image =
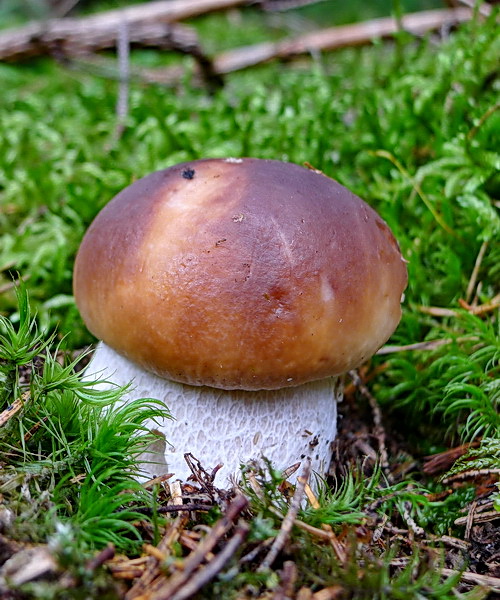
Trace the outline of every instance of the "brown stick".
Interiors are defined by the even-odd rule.
[[[377,440],[379,448],[380,462],[381,466],[388,481],[392,483],[394,478],[390,470],[388,454],[386,443],[386,433],[382,421],[382,414],[376,398],[371,393],[364,383],[356,370],[350,370],[349,374],[355,386],[368,401],[372,412],[374,424],[374,435]]]
[[[486,2],[482,2],[478,7],[479,13],[484,16],[488,16],[491,14],[492,6]],[[475,0],[458,0],[458,4],[461,4],[470,8],[474,9],[478,3],[475,2]]]
[[[159,571],[159,562],[157,558],[150,555],[147,561],[146,567],[142,574],[125,596],[125,600],[132,600],[141,597],[158,575]],[[158,550],[162,555],[167,556],[171,551],[174,544],[179,538],[184,527],[188,521],[188,514],[184,513],[182,516],[178,516],[168,529],[158,546]]]
[[[377,38],[392,38],[398,31],[397,22],[391,18],[383,18],[355,24],[319,30],[294,38],[289,38],[276,43],[268,42],[242,47],[219,54],[213,61],[213,75],[223,75],[278,59],[288,59],[314,52],[340,49],[346,47],[367,45]],[[403,27],[418,36],[446,25],[464,22],[471,18],[472,12],[464,7],[456,9],[426,11],[409,14],[403,17]],[[169,85],[179,80],[183,72],[178,66],[165,69],[142,69],[139,78],[149,83],[164,85]]]
[[[30,393],[31,392],[27,391],[22,394],[21,398],[16,399],[13,403],[0,413],[0,427],[5,425],[13,416],[23,408],[24,404],[30,397]]]
[[[51,19],[44,22],[34,22],[20,28],[8,30],[0,34],[0,60],[16,61],[38,56],[59,50],[68,54],[94,51],[115,46],[120,26],[127,25],[130,32],[130,44],[135,45],[169,47],[173,44],[185,42],[188,34],[192,43],[194,34],[191,29],[172,23],[206,13],[244,5],[248,0],[162,0],[121,9],[108,11],[82,18],[73,18]]]
[[[278,42],[265,42],[228,51],[217,56],[214,61],[215,71],[220,74],[224,74],[250,67],[276,59],[283,59],[301,55],[306,55],[315,51],[334,50],[346,47],[366,45],[378,38],[390,38],[399,32],[396,20],[392,17],[376,19],[360,23],[318,30],[292,39],[288,39]],[[470,20],[472,13],[469,8],[459,8],[455,9],[431,10],[404,15],[402,20],[404,29],[415,35],[421,35],[441,27],[460,23]]]
[[[490,591],[500,591],[500,578],[487,575],[484,575],[466,571],[461,573],[460,574],[460,579],[465,582],[479,585],[484,586],[490,588],[489,592]],[[454,576],[458,574],[458,571],[446,568],[443,568],[439,570],[443,575],[448,576]]]
[[[468,524],[470,514],[472,523],[482,523],[490,521],[499,520],[500,516],[499,512],[497,510],[493,510],[482,513],[474,513],[471,511],[466,517],[462,517],[458,518],[453,523],[459,526]]]
[[[264,572],[269,569],[284,546],[289,537],[299,510],[302,499],[311,470],[310,462],[307,462],[302,475],[298,477],[296,488],[288,511],[282,522],[281,528],[272,545],[268,553],[258,568],[256,572]]]
[[[194,595],[220,571],[242,543],[250,531],[250,525],[242,520],[238,524],[234,534],[225,544],[222,550],[202,569],[197,572],[184,583],[180,589],[172,596],[168,595],[168,591],[165,593],[161,591],[153,597],[153,600],[186,600]]]
[[[461,307],[467,310],[470,314],[479,315],[493,311],[500,307],[500,294],[498,294],[487,303],[477,306],[471,306],[463,301],[461,303]],[[457,310],[439,307],[417,306],[418,310],[423,313],[438,317],[456,317],[460,314]]]
[[[121,25],[108,25],[104,23],[94,29],[79,26],[77,18],[71,20],[72,24],[66,23],[69,19],[64,19],[64,23],[57,22],[54,26],[49,21],[46,29],[37,24],[30,25],[24,30],[8,31],[0,35],[0,60],[14,62],[48,54],[53,54],[57,56],[82,56],[97,51],[116,47]],[[179,24],[157,23],[130,23],[123,21],[121,27],[129,27],[129,40],[131,45],[135,47],[151,47],[163,49],[181,49],[198,45],[196,35],[192,29]]]
[[[335,534],[331,525],[326,523],[322,523],[321,528],[325,531],[329,533],[330,537],[329,541],[335,553],[337,558],[341,564],[345,564],[346,560],[346,554],[344,546],[340,542]],[[320,504],[309,484],[305,484],[305,493],[312,508],[316,510],[320,510]]]
[[[429,475],[435,475],[450,469],[453,464],[459,458],[465,454],[472,448],[477,448],[480,444],[479,440],[475,442],[467,443],[436,454],[424,457],[424,461],[423,472]]]
[[[183,598],[181,590],[191,579],[197,570],[206,559],[208,554],[229,530],[238,516],[248,505],[248,501],[243,495],[235,497],[227,509],[226,513],[212,528],[210,532],[198,545],[196,549],[185,559],[181,570],[176,571],[167,581],[161,580],[149,586],[148,591],[154,600],[172,600],[177,597]],[[249,531],[239,524],[232,539],[235,547],[231,547],[231,552],[233,553]],[[221,551],[222,556],[219,560],[223,563],[230,557]]]
[[[446,485],[454,481],[461,481],[470,478],[475,478],[479,476],[500,475],[500,469],[491,468],[493,469],[475,469],[461,472],[450,476],[442,480],[442,483]]]
[[[465,299],[466,303],[470,303],[474,290],[476,286],[477,279],[481,264],[483,260],[486,250],[488,246],[488,242],[484,241],[481,246],[478,254],[476,260],[467,288]]]

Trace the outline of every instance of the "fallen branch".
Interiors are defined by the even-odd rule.
[[[319,30],[294,38],[288,38],[279,42],[266,42],[242,47],[224,52],[214,57],[212,64],[214,75],[220,76],[275,60],[286,60],[320,51],[331,51],[347,47],[369,45],[376,39],[389,39],[399,32],[396,20],[392,18],[382,18],[365,22]],[[422,35],[433,30],[469,21],[473,13],[465,7],[456,9],[424,11],[403,16],[404,29],[415,35]],[[178,81],[185,71],[177,66],[165,69],[142,69],[138,76],[141,80],[151,84],[170,85]]]
[[[6,293],[12,289],[14,289],[20,284],[21,278],[20,280],[19,278],[2,285],[0,285],[0,294]],[[22,281],[26,282],[30,277],[29,273],[28,275],[23,276]],[[9,268],[11,267],[6,267]]]
[[[92,52],[116,46],[120,28],[126,25],[129,31],[130,45],[177,49],[198,43],[193,29],[173,23],[210,12],[245,5],[248,0],[163,0],[121,9],[108,11],[82,18],[72,18],[50,19],[43,22],[34,22],[20,28],[8,30],[0,34],[0,61],[17,61],[56,52],[72,55]]]
[[[156,2],[148,4],[148,10],[138,13],[135,7],[120,11],[111,11],[82,19],[63,19],[48,21],[45,27],[38,24],[0,34],[0,60],[16,60],[55,51],[75,58],[83,49],[91,61],[89,66],[103,67],[95,62],[98,57],[92,56],[92,51],[115,46],[120,24],[124,20],[129,25],[131,46],[152,46],[190,54],[197,60],[197,73],[206,81],[220,86],[222,75],[279,59],[284,60],[320,51],[330,51],[347,47],[368,45],[375,39],[387,39],[395,36],[399,31],[398,23],[393,17],[376,19],[365,22],[319,30],[298,37],[275,42],[267,42],[238,48],[219,54],[213,61],[204,55],[192,30],[172,22],[207,12],[246,4],[248,0],[193,0],[183,3],[177,0],[168,2]],[[469,21],[473,12],[467,8],[424,11],[405,15],[402,21],[404,30],[416,35],[422,35],[430,31]],[[179,80],[185,71],[180,67],[174,66],[166,69],[144,69],[130,73],[134,79],[154,84],[171,85]],[[99,29],[108,31],[99,38],[96,34]],[[118,79],[119,75],[100,73]]]
[[[482,262],[488,246],[488,242],[484,241],[481,246],[478,255],[477,255],[475,263],[467,288],[465,300],[468,304],[471,301],[474,290],[476,286],[477,279],[480,268]]]
[[[189,585],[190,593],[194,593],[220,570],[236,550],[248,533],[249,528],[245,523],[239,522],[233,535],[220,553],[216,555],[205,567],[198,571],[203,563],[207,560],[207,556],[222,539],[234,525],[234,521],[248,505],[248,500],[243,496],[237,496],[228,507],[225,515],[215,524],[207,535],[198,545],[196,549],[184,561],[181,569],[175,571],[169,579],[162,578],[148,586],[149,597],[155,600],[172,599],[180,600],[187,597],[183,594]],[[127,594],[127,600],[139,597]]]
[[[462,456],[466,454],[470,449],[479,447],[480,443],[479,440],[471,443],[467,443],[454,448],[452,448],[442,452],[424,457],[424,462],[423,471],[428,475],[434,475],[449,470],[454,463]]]
[[[468,583],[475,584],[488,587],[492,591],[500,591],[500,578],[466,571],[461,572],[446,568],[442,568],[440,571],[443,575],[448,576],[455,576],[460,574],[460,579]]]
[[[224,74],[250,67],[276,59],[287,59],[319,51],[334,50],[346,47],[368,45],[375,39],[385,39],[395,36],[399,30],[396,20],[392,17],[376,19],[360,23],[318,30],[298,37],[277,42],[267,42],[243,47],[225,52],[217,56],[214,60],[215,71],[220,74]],[[430,31],[464,22],[470,20],[472,13],[468,8],[449,9],[424,11],[405,15],[402,19],[404,30],[416,35],[422,35]]]
[[[481,15],[485,16],[489,16],[492,10],[492,6],[487,2],[476,3],[476,0],[458,0],[458,3],[468,7],[472,9],[477,9]]]

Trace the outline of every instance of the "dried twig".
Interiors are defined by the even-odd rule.
[[[470,583],[483,586],[490,588],[491,591],[500,592],[500,578],[465,571],[460,573],[461,580]],[[439,570],[443,575],[448,576],[456,576],[460,572],[447,568],[443,568]]]
[[[214,506],[213,504],[193,503],[187,503],[189,504],[175,505],[165,505],[157,507],[154,510],[155,513],[162,514],[180,512],[209,511]],[[146,507],[140,507],[135,510],[141,514],[148,515],[153,513],[153,509]]]
[[[447,568],[440,568],[439,571],[442,575],[447,577],[460,575],[460,579],[465,582],[486,587],[495,592],[500,591],[500,578],[475,573],[467,571],[459,571]],[[391,565],[401,567],[408,565],[410,560],[408,557],[401,557],[391,561]]]
[[[340,542],[335,534],[330,524],[323,523],[321,527],[326,532],[328,532],[329,536],[329,541],[334,551],[337,558],[341,564],[345,564],[346,560],[346,553],[344,547]],[[305,493],[312,508],[316,509],[316,510],[320,509],[320,504],[318,500],[314,494],[309,484],[305,484]]]
[[[318,30],[295,38],[287,39],[277,42],[266,42],[228,51],[215,57],[214,64],[217,73],[224,74],[257,65],[275,59],[291,58],[302,55],[308,55],[313,52],[334,50],[346,47],[368,45],[378,38],[391,38],[399,32],[398,24],[394,18],[388,17],[354,24]],[[451,9],[423,11],[404,15],[402,20],[404,29],[416,35],[421,35],[445,25],[450,25],[470,20],[472,13],[468,8]]]
[[[106,566],[110,571],[114,578],[131,581],[141,577],[144,573],[144,567],[142,563],[149,558],[147,557],[141,557],[141,563],[137,565],[137,558],[135,562],[128,560],[111,561],[106,564]]]
[[[413,518],[410,513],[410,509],[411,505],[409,502],[404,502],[402,509],[402,516],[406,523],[410,531],[414,534],[420,536],[425,536],[425,530],[417,524]]]
[[[477,256],[473,270],[467,287],[465,300],[468,304],[471,300],[474,289],[476,285],[478,275],[481,264],[488,246],[488,242],[484,241],[481,246]]]
[[[500,475],[500,469],[476,469],[474,470],[470,470],[454,474],[442,480],[442,484],[447,484],[453,481],[458,481],[481,476],[496,475]]]
[[[477,9],[482,16],[490,16],[492,8],[488,2],[484,2],[478,3],[477,0],[457,0],[459,4],[461,4],[471,9]]]
[[[124,600],[134,600],[140,597],[151,584],[158,575],[159,571],[159,562],[157,557],[150,555],[147,561],[146,566],[139,579],[127,593]],[[169,554],[173,545],[179,538],[184,527],[188,521],[188,517],[187,513],[183,513],[182,515],[178,516],[170,526],[158,545],[158,549],[165,557]]]
[[[197,40],[195,32],[183,26],[182,35],[177,35],[181,26],[177,24],[175,30],[170,31],[171,25],[161,24],[148,24],[148,29],[159,29],[158,33],[153,32],[138,41],[137,25],[129,31],[131,45],[152,47],[169,50],[193,57],[201,80],[211,92],[222,86],[224,82],[222,75],[215,72],[212,61],[209,56],[204,53]],[[108,57],[86,51],[81,56],[72,49],[71,54],[58,52],[55,56],[66,66],[73,69],[87,72],[99,77],[120,81],[120,74],[116,68],[116,62]],[[178,65],[164,69],[151,69],[135,67],[130,64],[130,81],[168,85],[178,83],[185,73],[184,66]],[[167,38],[164,32],[168,29],[169,32]]]
[[[464,308],[473,315],[480,315],[495,310],[500,307],[500,293],[486,303],[478,306],[471,306],[462,300],[461,305]],[[455,317],[459,316],[459,312],[457,310],[439,307],[430,307],[421,305],[417,307],[420,312],[437,317]]]
[[[155,487],[157,485],[159,485],[165,482],[169,479],[175,475],[171,473],[166,473],[168,474],[163,474],[153,478],[142,484],[145,489],[151,489]]]
[[[382,422],[382,415],[377,401],[364,384],[356,371],[353,370],[348,372],[355,385],[368,401],[372,410],[374,425],[374,434],[378,442],[378,446],[380,458],[380,463],[386,477],[389,482],[393,482],[393,477],[389,466],[388,453],[386,445],[386,434]]]
[[[446,545],[464,552],[468,550],[470,546],[470,543],[460,539],[445,535],[441,536],[436,536],[431,534],[428,539],[423,539],[422,543],[426,544],[433,543],[433,544],[438,543]]]
[[[21,398],[17,399],[2,412],[0,414],[0,427],[4,426],[9,420],[23,408],[24,404],[30,397],[30,393],[31,392],[27,391],[22,394]]]
[[[425,474],[432,475],[446,471],[462,456],[467,453],[470,449],[479,447],[481,441],[476,441],[471,443],[467,443],[433,455],[424,457],[424,465],[423,470]]]
[[[464,299],[458,299],[459,305],[470,313],[476,315],[480,315],[489,312],[493,311],[500,307],[500,294],[497,294],[488,302],[484,304],[476,306],[472,306],[468,304]]]
[[[386,345],[379,349],[376,353],[378,355],[384,355],[408,351],[429,350],[433,350],[453,342],[455,340],[446,338],[448,339],[443,339],[431,340],[423,342],[419,342],[411,344],[403,345]]]
[[[238,516],[248,505],[248,501],[243,495],[237,495],[228,507],[226,513],[212,528],[209,533],[198,545],[196,549],[186,558],[182,565],[182,570],[175,571],[168,580],[161,579],[148,587],[148,591],[154,600],[180,600],[187,597],[183,595],[183,591],[188,585],[197,570],[206,559],[208,553],[212,551],[216,545],[229,530]],[[237,530],[222,552],[222,556],[216,564],[217,570],[207,572],[214,576],[233,553],[244,538],[248,531],[243,524],[238,524]],[[199,584],[201,578],[205,584],[204,576],[199,575],[196,580]],[[226,548],[232,542],[229,552]],[[211,562],[217,559],[216,556]]]
[[[217,492],[219,496],[226,495],[216,488],[213,483],[217,473],[222,466],[221,464],[217,465],[209,474],[199,460],[190,453],[185,453],[184,458],[191,472],[190,480],[192,479],[201,486],[201,487],[207,494],[214,503],[215,501],[215,495]]]
[[[120,23],[124,21],[129,26],[131,43],[154,45],[154,37],[166,46],[174,38],[188,29],[184,26],[170,25],[175,22],[213,11],[226,9],[246,4],[247,0],[161,0],[156,2],[150,2],[122,9],[111,10],[94,15],[78,18],[51,19],[43,22],[34,22],[23,27],[4,31],[0,35],[0,60],[21,60],[57,51],[67,55],[71,55],[83,51],[88,52],[115,46]]]
[[[477,505],[477,501],[476,500],[471,503],[467,516],[465,524],[466,526],[464,537],[466,541],[470,541],[470,537],[474,521],[474,517]]]
[[[494,510],[483,512],[478,513],[471,510],[469,514],[465,517],[457,518],[454,522],[455,525],[460,526],[466,525],[468,527],[472,527],[472,524],[483,523],[500,519],[500,514],[498,510]],[[470,530],[465,533],[469,533],[470,535]],[[466,539],[469,536],[465,535]],[[469,517],[470,519],[470,526],[469,523]]]
[[[25,433],[23,438],[25,443],[31,440],[35,434],[39,431],[43,424],[48,420],[48,416],[44,416],[40,421],[38,421]]]
[[[209,562],[207,566],[200,570],[193,576],[187,580],[177,592],[171,596],[163,591],[154,596],[153,600],[186,600],[200,590],[202,586],[209,582],[224,566],[233,555],[249,533],[250,525],[243,521],[239,521],[234,534],[225,544],[223,549]]]
[[[317,528],[302,521],[298,519],[294,519],[294,525],[300,529],[321,540],[331,542],[331,534],[325,530]],[[277,510],[270,509],[276,516],[280,516],[282,517],[281,513]]]
[[[211,64],[211,74],[207,79],[212,80],[216,77],[275,60],[286,60],[296,57],[318,53],[320,51],[330,51],[353,46],[369,45],[377,38],[387,39],[397,34],[399,30],[396,21],[392,18],[384,18],[354,24],[317,30],[295,38],[288,38],[279,42],[267,42],[242,47],[226,51],[216,56]],[[404,29],[416,35],[420,35],[443,26],[465,22],[471,18],[472,12],[464,7],[457,9],[426,11],[404,15],[403,20]],[[181,78],[184,69],[175,66],[165,69],[144,69],[136,76],[144,81],[164,85],[171,85]]]
[[[183,504],[182,491],[182,487],[180,481],[176,480],[167,484],[169,488],[171,497],[168,504],[174,506],[182,506]]]
[[[86,563],[86,570],[92,571],[96,569],[102,565],[106,562],[112,559],[115,555],[115,549],[112,544],[108,544],[105,548],[98,553]]]
[[[304,468],[302,475],[298,477],[297,484],[289,509],[282,523],[280,530],[273,543],[268,553],[257,570],[261,572],[265,571],[270,568],[273,563],[284,546],[290,534],[296,518],[310,473],[311,467],[310,461],[307,461]]]
[[[259,4],[264,11],[272,12],[279,11],[285,11],[325,1],[326,0],[260,0]]]

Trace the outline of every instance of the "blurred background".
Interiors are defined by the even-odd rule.
[[[405,12],[410,12],[448,6],[454,3],[441,0],[352,0],[348,2],[338,0],[327,0],[311,3],[307,3],[302,0],[266,0],[249,4],[259,5],[268,10],[291,7],[297,7],[302,17],[318,24],[324,25],[343,24],[360,20],[388,15],[394,10],[401,10]],[[69,15],[73,16],[98,11],[119,8],[127,5],[142,4],[137,0],[0,0],[0,23],[5,26],[18,24],[28,19],[37,19]],[[175,2],[179,0],[165,0]]]

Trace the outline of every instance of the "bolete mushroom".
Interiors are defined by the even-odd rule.
[[[133,380],[133,397],[159,397],[165,401],[176,420],[165,420],[160,429],[167,441],[163,467],[182,479],[190,473],[182,455],[189,451],[210,467],[223,462],[222,477],[237,475],[240,464],[265,456],[280,470],[311,456],[313,470],[324,475],[331,458],[331,445],[336,433],[336,403],[342,396],[338,376],[367,360],[393,333],[401,317],[400,301],[407,282],[406,265],[389,227],[371,207],[340,184],[317,171],[275,160],[246,159],[207,159],[180,164],[144,177],[123,190],[100,212],[85,235],[76,258],[74,281],[75,301],[88,328],[101,342],[88,369],[121,384]]]

